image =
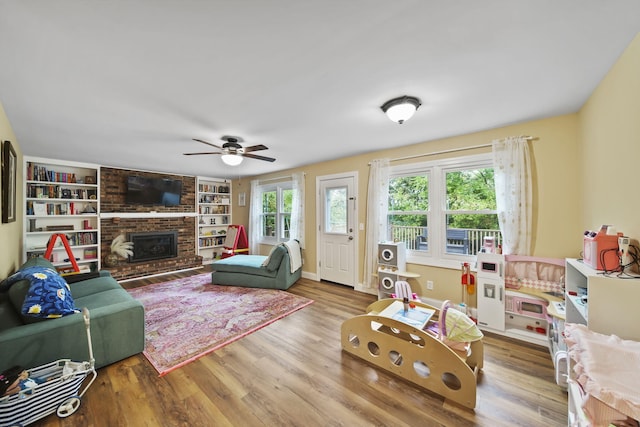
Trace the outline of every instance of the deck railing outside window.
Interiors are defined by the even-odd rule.
[[[494,237],[496,246],[502,244],[502,238],[500,230],[472,229],[447,229],[447,253],[463,254],[474,255],[478,253],[483,244],[484,237],[489,236]],[[407,250],[428,250],[427,227],[415,226],[394,226],[392,225],[390,229],[390,236],[392,241],[401,241],[405,242]]]

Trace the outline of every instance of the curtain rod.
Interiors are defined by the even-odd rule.
[[[486,143],[488,144],[483,144],[472,146],[452,149],[444,150],[428,153],[419,154],[390,159],[389,161],[391,162],[410,159],[414,158],[430,156],[468,150],[480,148],[491,147],[493,143]],[[526,136],[521,136],[528,141],[533,141],[539,139],[538,137]],[[499,139],[499,141],[503,141],[509,138],[502,138],[504,139]]]
[[[266,182],[271,181],[280,180],[293,177],[293,174],[289,174],[291,175],[287,175],[270,178],[262,179],[258,179],[258,183]],[[306,174],[307,173],[303,172],[303,175],[306,176]]]

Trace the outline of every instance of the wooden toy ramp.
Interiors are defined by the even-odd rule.
[[[341,343],[343,351],[347,352],[419,386],[436,393],[449,400],[471,409],[475,408],[476,402],[477,375],[483,364],[483,345],[481,340],[470,342],[467,351],[457,351],[451,348],[433,332],[415,328],[406,323],[378,314],[396,300],[392,299],[384,299],[372,303],[367,309],[368,314],[360,315],[345,321],[341,327]],[[412,303],[420,307],[435,310],[434,318],[439,315],[439,309],[417,301]]]
[[[230,257],[239,254],[248,254],[249,251],[247,235],[243,225],[229,225],[223,247],[222,258]]]

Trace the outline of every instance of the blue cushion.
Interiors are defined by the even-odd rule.
[[[18,295],[10,291],[10,297],[16,309],[20,309],[22,316],[31,316],[37,318],[55,318],[79,312],[74,303],[69,286],[64,279],[58,273],[55,269],[39,266],[33,266],[21,270],[9,277],[8,282],[11,284],[24,280],[30,284],[20,308],[18,306],[20,303]],[[20,295],[26,287],[24,283],[16,285],[16,289]]]

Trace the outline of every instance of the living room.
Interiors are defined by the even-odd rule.
[[[316,181],[319,177],[356,171],[358,177],[358,222],[366,226],[366,199],[369,164],[373,159],[409,157],[439,151],[472,147],[514,135],[531,135],[538,138],[530,143],[535,191],[532,255],[557,258],[580,258],[582,249],[583,233],[604,224],[612,224],[636,241],[640,238],[640,225],[636,218],[635,210],[640,204],[633,196],[634,165],[639,149],[640,122],[636,119],[640,113],[640,36],[636,36],[580,108],[573,113],[537,119],[505,126],[335,159],[232,180],[233,194],[250,193],[252,179],[265,180],[298,172],[306,173],[306,196],[307,228],[305,233],[304,276],[308,279],[316,278],[318,262],[315,216],[316,208]],[[411,283],[420,295],[439,300],[459,298],[460,270],[410,263],[409,270],[421,276]],[[0,277],[7,277],[22,265],[22,237],[24,226],[24,196],[19,189],[16,194],[16,221],[0,225],[0,235],[3,243],[0,255]],[[0,138],[11,142],[17,154],[16,189],[23,188],[23,144],[14,132],[10,121],[11,111],[5,111],[0,99]],[[195,376],[206,373],[201,365],[192,371],[178,372],[168,385],[155,378],[153,384],[163,396],[162,402],[173,393],[173,383],[190,383]],[[101,375],[113,375],[123,382],[130,380],[122,372],[130,369],[137,374],[144,370],[137,359],[100,371]],[[249,206],[241,206],[236,195],[233,199],[233,224],[249,225]],[[243,347],[244,354],[233,352],[234,356],[249,364],[255,362],[251,347]],[[223,371],[225,352],[211,358],[221,366],[212,369]],[[358,253],[364,254],[364,230],[360,230]],[[358,286],[364,277],[364,265],[358,262]],[[135,384],[136,390],[143,396],[150,385]],[[402,383],[390,382],[398,394],[404,391]],[[468,416],[458,419],[459,425],[475,423]],[[216,393],[216,384],[202,386],[212,395]],[[467,151],[473,153],[490,153],[490,148],[480,148]],[[134,401],[122,404],[134,412],[137,405]],[[260,386],[264,391],[269,379],[259,378]],[[495,346],[508,348],[512,343],[506,340]],[[236,406],[237,402],[228,402],[227,412]],[[434,289],[427,289],[427,279],[435,284]],[[266,255],[270,249],[265,245],[260,251]],[[375,377],[375,370],[367,370],[365,374]],[[366,420],[374,425],[378,419],[373,417]],[[283,393],[282,399],[291,398],[290,393]],[[301,339],[314,339],[302,333]],[[238,383],[234,385],[240,390],[245,385]],[[486,376],[500,374],[496,372],[487,372]],[[136,402],[147,409],[140,399]],[[445,417],[439,423],[448,424]],[[28,152],[37,157],[39,152]],[[204,404],[197,400],[192,405]],[[269,421],[278,422],[276,416]],[[91,415],[98,419],[100,413]],[[297,375],[304,376],[303,369]],[[248,400],[261,398],[254,396]]]

